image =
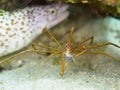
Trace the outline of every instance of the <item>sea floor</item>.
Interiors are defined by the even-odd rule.
[[[3,70],[1,70],[0,75],[0,90],[53,90],[119,90],[120,88],[120,61],[111,59],[111,58],[101,55],[93,55],[85,54],[87,55],[82,55],[78,58],[77,59],[77,65],[73,62],[70,63],[63,77],[60,77],[59,73],[60,71],[60,67],[61,57],[50,57],[46,54],[47,55],[40,55],[30,52],[32,53],[28,53],[16,57],[11,60],[10,65],[7,65],[3,66]],[[50,29],[50,30],[55,36],[62,44],[63,45],[65,44],[68,38],[68,34],[66,32],[70,31],[70,30],[73,25],[74,29],[73,40],[76,42],[81,41],[91,36],[94,36],[94,40],[93,45],[105,42],[112,42],[116,44],[120,45],[120,20],[119,20],[112,17],[101,18],[103,17],[96,18],[89,14],[85,12],[83,14],[82,10],[81,12],[71,15],[68,19],[64,21],[60,24],[55,27]],[[108,47],[104,47],[96,49],[96,51],[100,51],[101,50],[108,53],[113,56],[119,59],[120,59],[120,48],[118,48],[111,46],[106,46]],[[54,46],[54,42],[52,40],[48,39],[48,35],[44,33],[33,42],[37,43],[41,43],[44,45],[49,45]],[[27,49],[31,48],[31,46],[29,46],[25,49]]]

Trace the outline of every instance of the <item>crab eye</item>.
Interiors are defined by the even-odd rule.
[[[51,8],[50,10],[49,8],[50,13],[54,15],[57,13],[56,9]]]

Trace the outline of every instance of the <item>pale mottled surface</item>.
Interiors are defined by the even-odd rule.
[[[26,46],[31,42],[39,35],[41,34],[43,29],[46,28],[50,28],[54,26],[62,21],[67,17],[69,13],[65,10],[68,8],[68,5],[62,4],[51,4],[53,5],[43,6],[34,6],[25,8],[22,10],[18,10],[11,13],[7,12],[4,13],[3,16],[0,16],[0,57],[8,54],[18,50]]]

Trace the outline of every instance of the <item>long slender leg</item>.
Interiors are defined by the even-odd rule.
[[[58,49],[48,46],[44,45],[40,45],[33,43],[32,42],[32,47],[36,50],[37,50],[36,46],[47,49],[55,50],[59,50]]]
[[[84,50],[79,53],[74,56],[77,57],[81,55],[86,53],[87,51],[87,49]]]
[[[58,52],[58,49],[51,47],[43,45],[45,46],[41,45],[40,45],[33,43],[32,44],[33,49],[37,50],[36,46],[47,49],[50,49],[47,51],[51,52],[51,50],[53,54],[55,51],[55,54],[57,50]],[[38,52],[37,54],[39,54]],[[52,54],[51,55],[52,57]]]
[[[44,30],[47,31],[47,32],[56,44],[60,47],[61,47],[61,44],[59,42],[53,35],[46,27]]]
[[[91,46],[87,46],[88,50],[90,48],[97,48],[103,46],[110,45],[120,48],[120,46],[116,44],[109,42],[105,43],[104,43],[97,45]]]
[[[61,67],[60,76],[62,77],[64,75],[66,68],[68,64],[69,63],[65,61],[65,57],[63,53],[62,56],[63,54],[62,59]]]
[[[69,38],[68,42],[72,42],[73,35],[74,27],[72,27],[69,34]]]
[[[107,56],[115,60],[118,60],[120,63],[120,59],[118,59],[109,54],[108,54],[104,52],[87,52],[83,54],[98,54],[102,55]]]
[[[74,27],[73,28],[72,26],[71,31],[68,31],[64,33],[60,40],[60,41],[63,40],[66,35],[69,34],[69,39],[70,39],[70,33],[72,32],[73,35]],[[73,38],[73,37],[72,36],[72,38]],[[71,40],[72,40],[72,39],[71,38]],[[68,41],[69,41],[69,40],[68,40]]]
[[[47,53],[51,51],[40,50],[28,49],[30,50],[26,50],[18,53],[14,55],[10,56],[9,57],[4,59],[0,61],[0,65],[1,64],[8,61],[12,60],[12,58],[14,58],[20,55],[24,55],[22,54],[29,52],[42,53]]]
[[[80,44],[84,43],[90,40],[90,44],[92,44],[94,39],[94,36],[92,36],[79,43]]]
[[[69,34],[69,38],[65,46],[70,48],[72,45],[73,40],[72,42],[74,28],[72,26],[70,33]]]
[[[92,36],[88,38],[83,41],[79,42],[76,43],[74,47],[74,48],[79,46],[80,45],[81,45],[90,40],[90,44],[92,44],[94,39],[94,36]]]
[[[64,52],[61,50],[57,51],[55,51],[49,56],[55,56]]]

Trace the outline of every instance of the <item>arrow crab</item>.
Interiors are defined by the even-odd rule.
[[[95,52],[97,51],[93,52],[93,50],[91,53],[90,49],[93,49],[109,45],[116,46],[114,47],[120,48],[120,46],[110,42],[106,42],[101,44],[91,45],[86,45],[85,43],[89,41],[90,41],[90,44],[94,43],[93,42],[94,37],[92,36],[84,40],[79,42],[73,43],[73,34],[74,28],[72,27],[69,33],[69,38],[65,45],[61,45],[61,44],[49,30],[45,29],[44,32],[45,30],[48,34],[56,44],[57,44],[58,48],[55,48],[51,46],[41,45],[34,43],[32,43],[32,47],[34,48],[26,50],[14,55],[9,57],[6,59],[2,61],[0,61],[0,64],[4,62],[9,61],[10,59],[22,54],[29,52],[34,52],[38,54],[49,53],[50,53],[50,56],[62,55],[61,61],[61,65],[60,76],[63,76],[70,61],[71,63],[71,61],[75,62],[76,58],[77,58],[82,55],[87,54],[98,54],[106,56],[112,59],[118,60],[120,60],[116,58],[111,55],[106,53],[107,52],[99,52],[101,51]],[[39,47],[42,49],[37,49],[37,47]]]

